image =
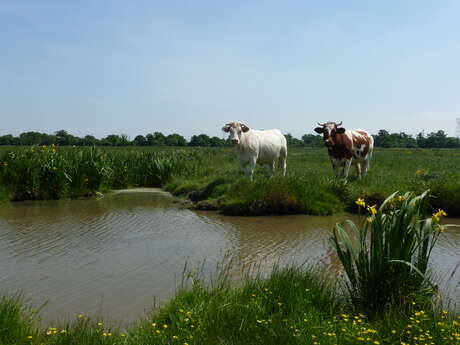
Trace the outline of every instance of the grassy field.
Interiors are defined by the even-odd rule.
[[[243,179],[230,149],[215,151],[212,156],[204,160],[207,168],[202,176],[192,176],[188,178],[175,177],[165,187],[174,194],[191,197],[195,201],[210,200],[225,213],[255,215],[270,213],[274,214],[297,213],[318,214],[320,215],[343,211],[357,212],[357,208],[354,201],[359,197],[378,204],[395,191],[413,191],[417,193],[430,189],[435,197],[430,201],[434,209],[443,208],[450,216],[460,216],[460,150],[430,150],[422,149],[412,150],[404,149],[382,150],[376,149],[369,174],[358,181],[353,170],[347,185],[335,178],[332,171],[326,150],[321,148],[296,148],[289,151],[287,174],[285,178],[276,177],[268,180],[268,171],[262,167],[256,167],[255,181],[251,184],[247,179]]]
[[[451,216],[460,216],[460,150],[438,149],[376,149],[368,176],[358,181],[352,168],[348,184],[344,184],[333,176],[326,150],[322,148],[293,148],[289,150],[287,174],[285,178],[275,177],[270,180],[267,167],[257,166],[253,184],[242,176],[231,148],[99,148],[95,149],[74,147],[55,148],[56,147],[0,147],[0,194],[3,200],[47,199],[85,196],[113,189],[140,186],[161,186],[174,194],[194,201],[198,208],[215,208],[229,214],[253,215],[302,213],[323,215],[344,211],[356,212],[355,200],[360,197],[378,204],[394,191],[413,191],[419,193],[429,188],[435,197],[430,201],[434,209],[442,208]]]

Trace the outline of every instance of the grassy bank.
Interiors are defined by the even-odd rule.
[[[212,288],[206,287],[197,279],[191,289],[181,291],[165,305],[126,330],[114,329],[100,321],[80,314],[73,323],[48,325],[42,328],[37,325],[36,318],[20,299],[4,297],[0,303],[0,341],[1,345],[24,344],[80,344],[130,344],[134,345],[151,344],[200,344],[265,344],[343,344],[440,344],[451,345],[460,343],[460,314],[435,309],[409,300],[407,313],[385,313],[373,318],[353,310],[327,281],[323,274],[300,268],[288,268],[280,270],[274,270],[268,278],[246,278],[238,288],[223,282]]]
[[[176,195],[191,198],[199,208],[217,208],[228,214],[237,214],[252,215],[301,213],[321,215],[344,211],[357,212],[358,208],[354,202],[358,198],[363,198],[374,204],[379,204],[394,191],[412,191],[420,193],[428,189],[432,191],[433,197],[429,202],[434,209],[442,208],[451,216],[460,216],[460,150],[396,149],[376,150],[371,165],[370,173],[358,181],[353,168],[349,181],[346,185],[334,177],[326,150],[321,148],[299,148],[289,150],[287,174],[285,178],[279,177],[269,178],[268,171],[258,165],[253,184],[243,178],[231,150],[227,149],[216,150],[211,161],[204,160],[206,175],[196,175],[186,178],[175,176],[165,185],[166,189]]]
[[[219,209],[228,214],[254,215],[303,213],[321,215],[344,211],[358,212],[354,200],[360,197],[378,204],[394,191],[412,191],[419,193],[429,188],[435,197],[430,202],[434,209],[442,208],[451,216],[460,216],[460,150],[436,149],[376,149],[369,174],[361,180],[356,180],[353,169],[348,184],[344,184],[333,176],[326,150],[322,148],[293,148],[289,149],[287,176],[270,178],[265,167],[257,167],[253,184],[243,177],[230,148],[107,148],[3,147],[0,151],[0,200],[50,199],[85,196],[112,189],[140,186],[161,186],[175,195],[192,200],[199,209]]]

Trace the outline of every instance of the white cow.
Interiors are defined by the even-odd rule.
[[[279,129],[265,130],[254,130],[239,122],[234,121],[227,124],[222,128],[223,131],[229,133],[229,137],[234,147],[234,151],[241,166],[247,176],[252,180],[254,170],[257,163],[262,164],[270,164],[272,168],[272,174],[275,173],[276,162],[279,158],[279,164],[281,168],[282,175],[284,176],[286,171],[287,143],[286,139]]]

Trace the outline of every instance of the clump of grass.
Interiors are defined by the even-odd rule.
[[[5,345],[22,344],[26,344],[28,341],[36,338],[38,334],[37,323],[34,317],[36,312],[25,306],[24,302],[20,295],[16,295],[11,297],[5,296],[0,297],[0,344]]]
[[[301,328],[311,324],[313,317],[321,317],[338,311],[339,300],[330,284],[323,278],[310,270],[292,267],[285,269],[275,269],[267,279],[255,278],[246,278],[241,287],[233,287],[228,284],[221,284],[216,288],[208,288],[200,281],[195,281],[191,290],[179,292],[172,301],[130,333],[133,344],[166,344],[175,341],[179,343],[200,344],[295,344]]]
[[[127,334],[119,330],[108,327],[100,320],[93,319],[82,314],[80,314],[74,322],[57,325],[53,327],[47,327],[41,331],[34,344],[61,345],[93,345],[91,344],[105,345],[126,344],[126,340]]]
[[[313,175],[309,176],[298,176],[276,177],[268,179],[258,179],[252,182],[247,179],[242,179],[233,185],[227,193],[228,198],[225,202],[223,212],[228,214],[251,215],[275,214],[276,215],[305,213],[303,214],[326,215],[344,210],[344,205],[334,193],[318,178]]]
[[[365,310],[374,314],[379,314],[386,310],[398,308],[406,309],[414,298],[431,297],[434,292],[431,288],[433,286],[427,275],[427,269],[431,251],[443,227],[438,223],[445,213],[441,210],[434,214],[432,218],[425,218],[428,203],[429,191],[425,192],[419,195],[412,193],[406,193],[402,195],[395,193],[389,196],[378,209],[359,198],[356,202],[360,208],[367,209],[368,213],[363,226],[359,227],[350,221],[346,221],[347,229],[341,225],[336,225],[331,240],[348,277],[346,286],[353,305],[359,310]]]

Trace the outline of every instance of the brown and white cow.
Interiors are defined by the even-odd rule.
[[[336,176],[339,177],[339,167],[343,165],[343,178],[347,179],[351,163],[355,165],[357,170],[358,178],[361,178],[361,164],[363,164],[363,174],[366,174],[369,168],[369,162],[372,156],[374,141],[372,136],[362,129],[352,130],[347,130],[341,126],[342,122],[338,123],[332,122],[322,123],[318,123],[319,126],[314,129],[316,133],[322,133],[325,145],[328,149],[329,156]]]

